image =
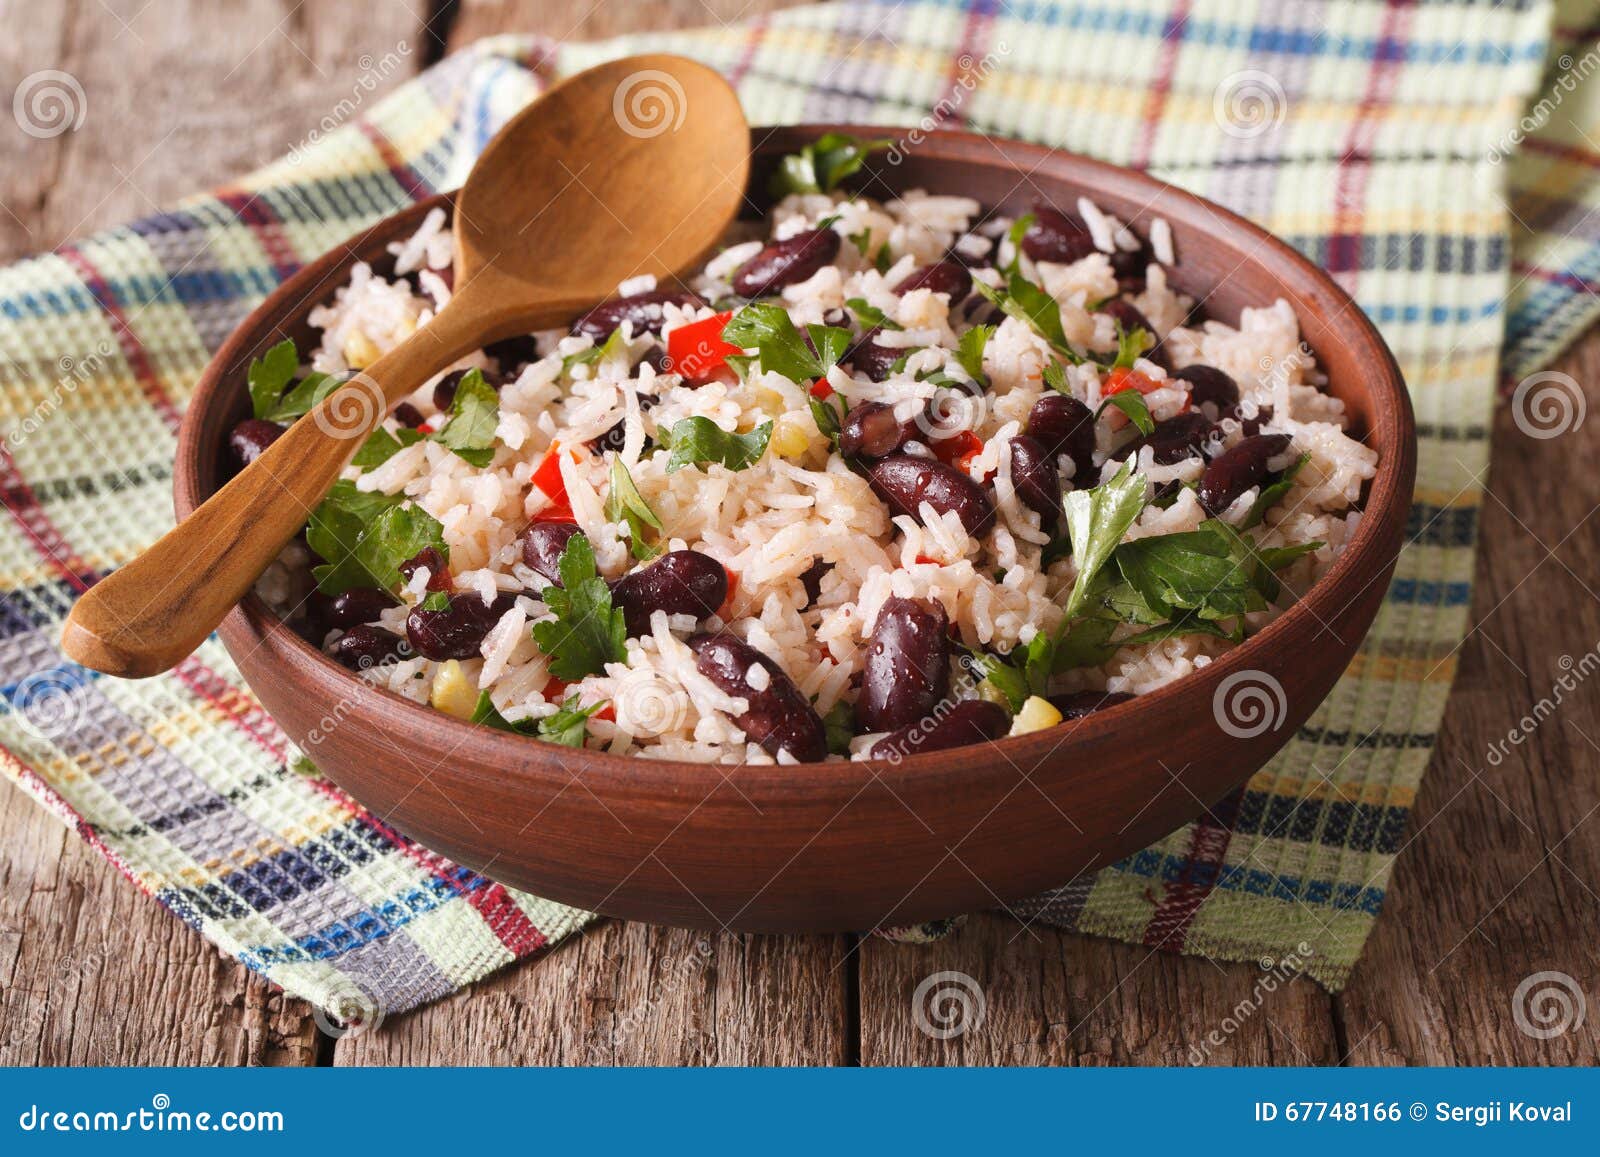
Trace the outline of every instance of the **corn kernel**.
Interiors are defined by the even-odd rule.
[[[764,412],[774,416],[783,414],[787,408],[787,404],[782,394],[767,387],[757,387],[754,391],[754,399],[758,408]]]
[[[1060,712],[1044,698],[1030,695],[1014,718],[1009,734],[1013,736],[1031,733],[1048,729],[1060,723],[1063,719]]]
[[[356,370],[364,369],[378,359],[380,352],[374,343],[362,331],[352,331],[346,339],[342,351],[344,360],[349,368]]]
[[[786,415],[776,420],[769,444],[773,453],[781,457],[792,458],[802,457],[809,448],[811,440],[800,422]]]
[[[431,705],[442,712],[463,719],[471,719],[477,700],[477,691],[467,677],[459,661],[453,659],[444,663],[435,674],[430,696]]]

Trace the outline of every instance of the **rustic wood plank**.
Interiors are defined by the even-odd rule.
[[[1600,644],[1600,534],[1596,534],[1596,488],[1571,481],[1590,476],[1600,404],[1600,335],[1592,334],[1557,367],[1586,389],[1589,422],[1574,431],[1545,441],[1519,431],[1508,406],[1495,421],[1493,464],[1483,511],[1474,606],[1475,629],[1467,640],[1436,754],[1419,800],[1409,845],[1400,858],[1386,911],[1338,1008],[1353,1064],[1595,1064],[1600,1051],[1600,863],[1600,679],[1592,678]],[[1587,1000],[1587,1022],[1545,1039],[1521,1030],[1512,1009],[1519,985],[1541,971],[1572,977]],[[1507,746],[1491,763],[1490,748],[1543,699],[1546,717],[1526,742]],[[1565,673],[1578,684],[1568,691],[1554,686]],[[1559,998],[1551,981],[1531,986]],[[1535,1030],[1547,1027],[1525,1012],[1524,1018]],[[1544,1011],[1560,1016],[1554,1001]]]
[[[447,42],[454,49],[484,36],[510,32],[540,34],[559,40],[592,40],[621,34],[738,24],[810,0],[653,0],[649,3],[571,3],[566,0],[462,0]]]
[[[870,938],[860,946],[862,1065],[1053,1065],[1326,1064],[1336,1062],[1338,1051],[1328,996],[1310,980],[1250,965],[1226,965],[1068,933],[1035,924],[1029,928],[1003,914],[973,916],[957,934],[931,945],[912,947]]]
[[[456,997],[388,1021],[373,1033],[339,1039],[334,1062],[340,1065],[577,1065],[757,1065],[840,1064],[847,1056],[845,936],[777,937],[729,936],[606,921],[558,947],[543,959],[511,968]]]
[[[0,141],[0,261],[48,249],[66,239],[150,213],[190,192],[219,185],[285,153],[344,100],[367,106],[420,67],[425,49],[420,21],[428,6],[419,0],[374,0],[361,4],[303,4],[290,0],[245,0],[222,7],[199,0],[154,4],[138,0],[78,0],[48,5],[0,0],[0,18],[9,33],[0,47],[0,76],[9,95],[24,77],[46,68],[68,73],[82,90],[83,116],[80,128],[41,140],[6,123]]]
[[[66,239],[149,212],[193,191],[226,181],[285,152],[329,110],[357,90],[367,54],[384,73],[361,98],[367,104],[422,63],[422,39],[414,1],[299,6],[294,0],[241,0],[223,9],[199,2],[148,5],[139,0],[78,0],[45,6],[0,0],[0,18],[9,33],[0,46],[0,75],[6,95],[34,71],[56,68],[73,76],[86,102],[81,128],[52,137],[31,136],[9,122],[0,130],[0,261],[47,249]],[[313,1064],[317,1035],[307,1007],[251,976],[141,895],[61,825],[8,784],[0,786],[0,874],[0,1064]],[[399,67],[381,66],[385,52],[396,54]]]
[[[0,1065],[308,1065],[314,1063],[315,1029],[305,1005],[284,996],[215,950],[127,882],[67,828],[7,781],[0,784],[0,979]]]

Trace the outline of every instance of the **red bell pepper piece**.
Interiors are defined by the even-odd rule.
[[[560,444],[555,441],[531,477],[532,485],[550,498],[551,502],[534,516],[534,521],[540,522],[557,521],[573,522],[573,514],[567,494],[560,466]]]
[[[732,310],[674,329],[667,337],[667,370],[689,379],[698,379],[707,377],[725,364],[725,357],[730,354],[742,354],[742,349],[723,340],[721,333],[733,315]]]
[[[826,400],[834,396],[835,392],[826,377],[817,379],[810,389],[810,395],[821,400]]]

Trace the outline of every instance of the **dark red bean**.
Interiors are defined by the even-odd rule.
[[[807,609],[816,603],[820,596],[820,587],[823,576],[831,570],[834,564],[826,561],[819,557],[798,577],[807,596],[807,601],[803,609]]]
[[[247,419],[234,427],[229,436],[229,448],[234,458],[241,466],[248,465],[258,457],[284,433],[286,426],[262,419]]]
[[[1097,251],[1088,228],[1080,221],[1044,204],[1036,204],[1033,211],[1034,218],[1022,237],[1021,248],[1032,260],[1064,264],[1071,264]]]
[[[896,453],[873,464],[866,473],[873,489],[895,513],[908,515],[920,521],[919,507],[926,501],[938,515],[954,511],[968,533],[975,536],[984,533],[992,525],[995,513],[992,502],[984,490],[966,474],[938,460]]]
[[[1051,391],[1041,396],[1030,409],[1026,425],[1028,435],[1038,440],[1052,458],[1065,453],[1074,463],[1074,481],[1081,486],[1084,480],[1092,478],[1094,469],[1095,429],[1093,413],[1084,403],[1074,398]]]
[[[1267,461],[1286,452],[1291,442],[1290,436],[1282,434],[1258,434],[1243,439],[1212,461],[1201,476],[1197,496],[1202,507],[1214,515],[1219,515],[1252,486],[1260,484],[1270,473]]]
[[[640,364],[650,366],[655,373],[659,375],[671,372],[669,368],[667,351],[661,346],[657,344],[651,346],[640,359]]]
[[[416,655],[408,640],[393,633],[371,625],[359,625],[352,628],[333,643],[330,649],[335,660],[351,670],[364,671],[389,663],[412,658]]]
[[[811,229],[768,245],[740,267],[734,275],[731,284],[734,293],[744,298],[755,298],[804,281],[835,259],[840,247],[840,235],[831,229]]]
[[[845,327],[849,325],[850,317],[846,310],[835,307],[825,311],[823,315],[823,324],[832,327]]]
[[[525,565],[553,583],[560,584],[559,561],[566,548],[568,541],[581,530],[575,523],[550,521],[532,523],[524,533],[522,540],[522,552]]]
[[[1274,413],[1273,406],[1257,406],[1255,416],[1246,418],[1242,415],[1240,405],[1235,405],[1227,410],[1225,416],[1232,418],[1240,423],[1243,434],[1248,437],[1258,434],[1262,425],[1272,421]]]
[[[851,409],[842,421],[839,436],[840,453],[847,458],[881,458],[896,451],[906,442],[918,438],[919,430],[915,419],[896,419],[894,406],[877,402],[865,402]]]
[[[1133,700],[1135,696],[1129,693],[1097,691],[1090,690],[1048,696],[1048,701],[1061,713],[1063,722],[1082,718],[1094,712]]]
[[[842,363],[875,382],[881,382],[887,379],[896,363],[912,351],[908,349],[882,345],[875,340],[881,331],[875,328],[864,333],[854,342],[841,359]]]
[[[1154,345],[1141,355],[1170,373],[1172,368],[1170,359],[1165,350],[1159,334],[1142,312],[1130,302],[1118,296],[1107,301],[1098,308],[1100,312],[1112,317],[1118,322],[1124,335],[1136,329],[1143,329],[1149,336]]]
[[[476,658],[479,654],[483,639],[514,601],[514,595],[503,594],[487,605],[475,591],[450,596],[448,606],[439,610],[428,610],[418,605],[410,611],[406,620],[407,635],[413,647],[426,658],[437,660]]]
[[[951,706],[943,715],[922,719],[879,739],[870,750],[870,757],[897,763],[906,756],[952,748],[999,738],[1008,732],[1011,718],[1003,708],[985,700],[965,700]]]
[[[349,630],[359,625],[375,622],[383,611],[398,605],[398,601],[387,591],[377,588],[358,587],[349,589],[331,598],[319,608],[319,617],[328,629],[335,628]]]
[[[672,551],[648,565],[617,580],[611,587],[613,603],[623,609],[628,636],[638,637],[649,633],[651,614],[658,609],[673,614],[690,614],[701,620],[716,613],[728,596],[727,572],[719,561],[697,550]]]
[[[1110,457],[1119,461],[1135,455],[1147,445],[1153,449],[1153,462],[1162,465],[1171,465],[1201,453],[1200,446],[1211,433],[1212,424],[1201,412],[1190,410],[1156,424],[1151,433],[1140,437],[1114,452]]]
[[[935,293],[947,294],[952,308],[967,298],[972,289],[972,276],[966,268],[953,261],[942,261],[924,266],[914,271],[894,286],[894,293],[905,294],[917,289],[928,289]]]
[[[403,427],[415,429],[421,426],[425,420],[422,414],[415,406],[408,402],[401,402],[393,412],[393,416]]]
[[[430,546],[425,548],[413,557],[399,564],[398,569],[408,582],[419,567],[427,567],[430,573],[426,588],[429,592],[450,591],[454,585],[445,557],[435,548]]]
[[[523,335],[502,340],[484,347],[484,353],[495,361],[507,378],[513,377],[516,370],[529,363],[539,360],[539,355],[536,338],[532,335]]]
[[[446,375],[435,385],[432,395],[433,404],[441,412],[448,411],[452,405],[460,383],[471,370],[456,370]],[[494,371],[481,370],[485,382],[498,392],[502,385],[502,379]]]
[[[727,633],[693,635],[686,644],[697,654],[697,671],[725,693],[746,700],[747,712],[735,720],[748,737],[774,755],[783,750],[799,762],[819,762],[828,755],[825,726],[817,712],[777,663],[743,641]],[[748,670],[758,664],[768,672],[768,685],[759,691],[748,683]]]
[[[1195,363],[1176,371],[1174,378],[1187,384],[1192,404],[1197,407],[1212,406],[1216,416],[1222,416],[1238,403],[1240,396],[1238,386],[1232,377],[1223,371],[1205,364]]]
[[[1052,526],[1061,511],[1061,486],[1055,457],[1047,452],[1043,445],[1032,436],[1023,435],[1012,438],[1009,443],[1011,454],[1011,479],[1018,498],[1025,506],[1041,515],[1041,526]]]
[[[950,675],[949,619],[938,602],[891,597],[882,605],[868,643],[859,695],[854,706],[857,732],[892,731],[926,718],[949,693]]]
[[[669,290],[653,290],[603,302],[576,319],[571,326],[571,333],[588,335],[598,343],[604,341],[625,321],[631,322],[631,334],[636,338],[646,333],[659,334],[664,318],[664,306],[670,304],[687,308],[704,306],[704,302],[695,294]]]
[[[1142,243],[1139,249],[1130,251],[1119,249],[1110,256],[1110,264],[1122,292],[1138,293],[1143,291],[1146,281],[1148,265],[1153,262],[1153,255],[1146,244]]]

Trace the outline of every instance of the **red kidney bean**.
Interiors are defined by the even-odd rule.
[[[701,620],[716,613],[728,596],[727,572],[719,561],[697,550],[672,551],[643,568],[625,575],[611,584],[613,603],[623,609],[628,636],[638,637],[649,633],[651,614],[657,609],[673,614],[690,614]]]
[[[820,596],[820,586],[823,576],[831,570],[834,564],[826,561],[819,557],[798,577],[807,595],[807,601],[803,609],[807,609],[816,603]]]
[[[333,643],[330,649],[335,660],[351,670],[364,671],[386,664],[416,657],[409,641],[396,634],[371,625],[359,625],[352,628]]]
[[[985,700],[965,700],[955,704],[942,716],[925,718],[893,732],[875,742],[869,752],[870,758],[888,760],[895,763],[906,756],[952,748],[999,738],[1008,732],[1011,718],[1003,708]]]
[[[1119,462],[1130,457],[1147,445],[1153,449],[1153,462],[1162,465],[1171,465],[1202,453],[1200,447],[1212,431],[1212,424],[1200,411],[1190,410],[1156,424],[1151,434],[1141,436],[1113,453],[1111,457]]]
[[[819,762],[828,756],[825,726],[817,712],[777,663],[730,633],[693,635],[686,643],[697,656],[697,671],[725,693],[747,700],[747,712],[735,720],[748,737],[774,755],[783,750],[800,762]],[[766,689],[757,690],[748,683],[748,670],[758,664],[769,674]]]
[[[1109,692],[1089,690],[1048,696],[1048,701],[1061,713],[1063,722],[1082,718],[1094,712],[1133,700],[1136,696],[1123,692]]]
[[[857,732],[893,731],[927,717],[950,692],[948,617],[938,602],[891,597],[882,605],[868,643],[859,695],[854,706]]]
[[[909,515],[921,522],[920,505],[926,501],[938,515],[954,510],[969,535],[980,535],[992,525],[995,513],[992,501],[982,488],[966,474],[938,460],[896,453],[875,463],[867,470],[867,478],[873,489],[895,513]]]
[[[972,276],[966,268],[954,261],[941,261],[920,267],[894,286],[894,293],[905,294],[917,289],[928,289],[935,293],[947,294],[952,308],[967,298],[972,289]]]
[[[1105,302],[1099,308],[1099,312],[1109,315],[1119,322],[1123,333],[1130,333],[1135,329],[1142,329],[1149,334],[1154,344],[1143,356],[1170,373],[1172,368],[1170,359],[1166,352],[1160,335],[1141,311],[1130,302],[1118,296]]]
[[[1232,418],[1240,423],[1243,434],[1248,437],[1258,434],[1262,425],[1272,420],[1274,413],[1272,406],[1258,406],[1256,414],[1252,417],[1246,418],[1241,414],[1239,405],[1235,405],[1226,412],[1226,416]]]
[[[650,347],[640,359],[640,364],[649,366],[658,375],[670,372],[668,364],[668,356],[666,350],[659,343]],[[645,400],[641,396],[641,406]]]
[[[769,244],[735,271],[731,284],[734,293],[744,298],[755,298],[804,281],[835,259],[840,247],[840,235],[831,229],[811,229]]]
[[[881,331],[875,328],[864,332],[850,347],[841,359],[842,363],[875,382],[882,382],[888,378],[895,363],[912,351],[908,349],[881,345],[875,340]]]
[[[569,541],[580,529],[575,523],[550,521],[531,523],[524,533],[522,540],[522,552],[525,565],[553,583],[560,584],[559,561]]]
[[[399,564],[398,569],[408,582],[419,567],[427,567],[430,575],[426,587],[429,592],[450,591],[454,585],[445,557],[435,548],[430,546],[425,548],[413,557]]]
[[[664,306],[668,304],[697,308],[705,304],[699,297],[691,293],[668,290],[653,290],[603,302],[576,319],[571,326],[571,333],[588,335],[598,343],[608,338],[625,320],[632,323],[632,335],[636,338],[646,333],[659,334],[664,318]]]
[[[1080,221],[1040,202],[1033,209],[1034,218],[1021,239],[1021,248],[1032,260],[1064,264],[1071,264],[1097,251],[1088,228]]]
[[[395,409],[392,416],[404,427],[414,429],[419,427],[426,421],[421,413],[415,406],[408,402],[402,402]]]
[[[1148,246],[1141,242],[1140,248],[1132,251],[1119,249],[1110,256],[1110,264],[1122,292],[1141,292],[1145,286],[1148,266],[1153,261],[1153,256]]]
[[[1240,396],[1237,384],[1231,376],[1219,369],[1196,362],[1179,370],[1172,377],[1187,384],[1192,404],[1197,407],[1212,406],[1217,417],[1225,415],[1229,409],[1238,403]]]
[[[1079,485],[1094,474],[1095,429],[1093,413],[1084,403],[1074,398],[1051,391],[1041,396],[1030,409],[1026,425],[1028,435],[1038,440],[1051,457],[1066,454],[1073,461],[1075,468],[1073,477]]]
[[[825,311],[823,315],[823,324],[832,327],[845,327],[849,325],[850,317],[846,310],[839,308],[832,308]]]
[[[484,353],[494,359],[508,379],[515,376],[515,372],[525,365],[538,360],[539,356],[536,338],[532,335],[523,335],[502,340],[484,347]]]
[[[1041,515],[1041,526],[1050,527],[1061,513],[1061,486],[1056,462],[1039,441],[1027,434],[1011,438],[1009,444],[1011,455],[1011,479],[1019,500],[1026,506]]]
[[[840,453],[847,458],[881,458],[896,451],[906,442],[917,438],[919,430],[915,419],[896,419],[894,406],[877,402],[865,402],[851,409],[842,421],[839,436]]]
[[[329,629],[335,628],[349,630],[359,625],[375,622],[383,611],[398,605],[398,601],[387,591],[377,588],[360,587],[349,589],[329,599],[318,607],[318,618]]]
[[[514,596],[504,593],[487,605],[475,591],[450,595],[448,606],[440,610],[428,610],[418,605],[408,614],[406,623],[407,635],[413,647],[426,658],[437,660],[474,658],[478,656],[483,639],[499,619],[513,604]]]
[[[435,385],[432,395],[433,404],[441,412],[448,411],[452,405],[460,383],[471,370],[456,370],[446,375]],[[498,392],[502,386],[502,380],[498,374],[490,370],[481,370],[482,375],[486,383]]]
[[[241,466],[248,465],[258,457],[284,433],[286,426],[262,419],[248,419],[236,425],[229,435],[228,444],[233,457]]]
[[[1291,442],[1290,436],[1283,434],[1258,434],[1243,439],[1212,461],[1201,475],[1197,496],[1202,507],[1212,514],[1219,515],[1252,486],[1260,484],[1269,474],[1268,460],[1286,452]]]

